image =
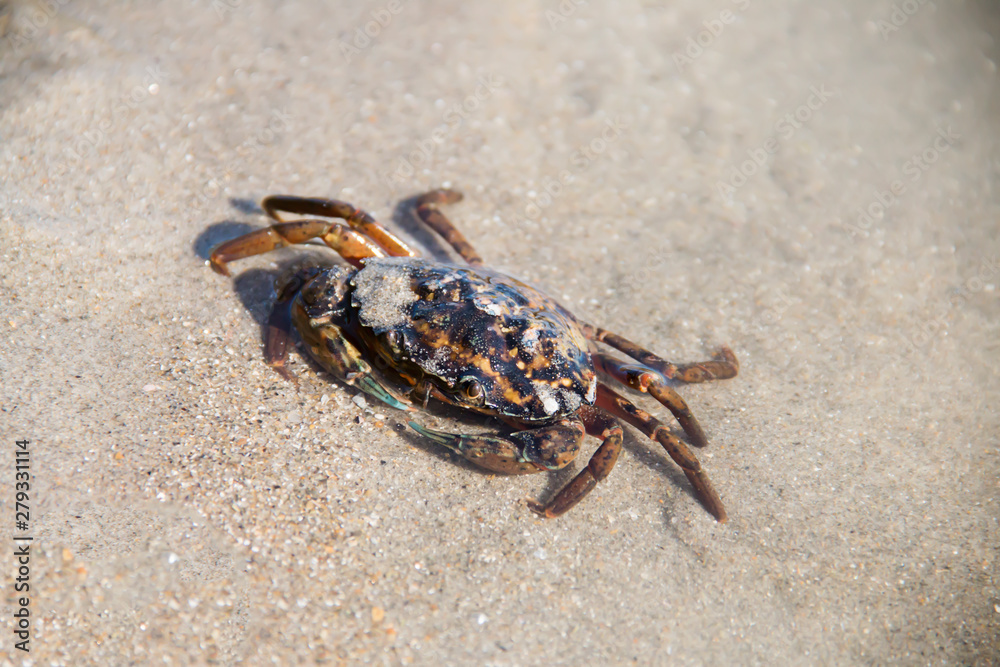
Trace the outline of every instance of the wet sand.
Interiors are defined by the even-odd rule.
[[[998,456],[1000,225],[996,6],[991,3],[587,3],[271,3],[220,0],[189,3],[6,3],[0,22],[0,429],[5,452],[27,437],[32,455],[32,664],[721,664],[990,664],[1000,659]],[[550,497],[587,461],[595,439],[570,469],[548,476],[506,477],[485,473],[398,426],[410,418],[334,381],[294,349],[295,387],[264,365],[261,338],[277,279],[300,259],[331,260],[321,247],[282,251],[232,264],[232,280],[213,273],[205,260],[215,244],[267,223],[256,204],[271,193],[337,197],[367,209],[431,258],[454,259],[448,247],[412,219],[406,201],[443,184],[467,195],[447,212],[491,266],[540,286],[585,320],[612,329],[674,361],[696,361],[729,344],[743,365],[734,380],[678,387],[711,439],[698,454],[729,510],[729,523],[716,524],[660,447],[630,428],[616,469],[590,496],[560,520],[540,520],[525,499]],[[489,426],[435,410],[416,419],[431,428],[480,430]],[[11,631],[15,593],[5,585],[3,661],[18,664]],[[3,509],[13,515],[13,454],[1,474]],[[637,402],[666,420],[668,411],[639,395]],[[0,563],[7,578],[16,566],[6,546]]]

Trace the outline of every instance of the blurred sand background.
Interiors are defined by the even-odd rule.
[[[13,440],[29,437],[34,455],[31,665],[215,664],[995,664],[1000,658],[998,487],[1000,216],[997,66],[1000,9],[995,2],[560,2],[74,1],[0,3],[0,414],[2,506],[13,527]],[[286,251],[236,264],[232,281],[214,274],[204,261],[214,244],[265,224],[256,203],[269,192],[338,197],[365,207],[436,258],[449,250],[413,222],[399,202],[444,183],[466,192],[449,213],[491,265],[540,285],[580,315],[674,359],[693,362],[728,343],[743,362],[738,379],[680,389],[713,441],[699,454],[729,509],[729,524],[715,524],[663,451],[631,430],[615,472],[565,518],[543,522],[524,506],[526,497],[547,497],[571,477],[597,444],[592,439],[573,469],[546,478],[490,476],[396,427],[403,416],[338,385],[293,351],[298,390],[264,366],[260,332],[286,264],[322,250]],[[13,559],[4,545],[3,664],[19,664],[11,633]],[[429,427],[457,427],[450,414],[420,416]]]

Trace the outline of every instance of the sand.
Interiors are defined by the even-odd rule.
[[[0,2],[0,440],[6,454],[0,496],[9,527],[4,557],[3,663],[44,665],[213,664],[989,664],[1000,661],[1000,532],[998,528],[1000,267],[997,6],[989,2],[523,2],[102,2]],[[435,187],[454,187],[467,196],[446,210],[490,266],[537,284],[582,317],[677,361],[707,359],[720,344],[732,346],[743,366],[732,381],[678,387],[712,440],[699,455],[727,506],[730,522],[717,525],[662,450],[630,428],[617,468],[584,502],[560,519],[543,521],[526,508],[526,498],[548,498],[583,465],[596,440],[573,466],[552,476],[505,477],[484,473],[399,425],[411,418],[339,384],[293,350],[294,386],[264,365],[261,337],[277,279],[298,261],[331,261],[322,248],[290,249],[233,263],[233,280],[216,275],[205,262],[214,245],[267,223],[256,203],[271,193],[337,197],[366,209],[433,259],[455,256],[407,213],[406,200]],[[31,534],[31,653],[14,649],[14,536]],[[29,439],[32,470],[29,530],[14,530],[14,452],[17,439]],[[433,411],[412,417],[432,429],[488,428]],[[666,419],[669,412],[641,396],[639,403]]]

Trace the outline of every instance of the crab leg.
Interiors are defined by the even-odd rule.
[[[264,253],[293,244],[301,244],[313,238],[319,238],[355,266],[360,266],[362,259],[369,257],[385,257],[385,252],[370,239],[340,222],[313,220],[301,220],[271,225],[266,228],[254,231],[221,244],[211,253],[210,262],[213,269],[223,275],[230,275],[227,265],[228,262]]]
[[[265,358],[268,364],[286,379],[297,383],[297,379],[294,375],[285,365],[287,361],[289,345],[291,338],[291,305],[295,297],[304,285],[311,281],[320,271],[316,267],[299,271],[291,278],[281,291],[269,315],[265,337]]]
[[[464,197],[460,192],[446,189],[438,189],[419,196],[416,200],[416,211],[421,220],[437,233],[456,250],[463,259],[471,266],[479,266],[483,264],[482,259],[463,235],[438,209],[437,205],[456,203]]]
[[[616,462],[622,446],[623,432],[621,425],[612,417],[598,410],[591,408],[584,408],[579,412],[588,434],[602,439],[602,444],[595,452],[585,467],[545,505],[529,500],[529,507],[537,513],[547,518],[554,518],[568,511],[594,489],[599,481],[603,480],[610,473]]]
[[[591,340],[602,342],[659,372],[669,379],[692,383],[731,378],[737,375],[739,368],[739,363],[733,352],[728,347],[722,346],[712,361],[698,362],[678,365],[663,359],[628,340],[609,331],[581,322],[581,327],[585,336]]]
[[[585,432],[584,424],[579,419],[567,418],[543,427],[515,432],[505,437],[486,434],[471,435],[447,433],[429,429],[411,421],[408,425],[420,434],[457,453],[478,466],[498,472],[509,474],[522,474],[555,470],[566,466],[576,457]]]
[[[346,202],[331,199],[299,197],[288,195],[267,196],[260,204],[269,217],[281,222],[278,212],[283,212],[345,219],[350,227],[362,233],[384,249],[389,256],[416,256],[418,253],[411,249],[400,239],[385,228],[366,212]]]
[[[622,384],[640,392],[648,393],[671,411],[682,427],[693,445],[702,448],[708,444],[704,431],[684,400],[679,394],[667,385],[663,375],[642,365],[625,363],[602,353],[594,353],[592,357],[596,367]]]
[[[598,384],[596,404],[613,415],[622,419],[662,445],[675,463],[681,467],[702,501],[719,522],[726,522],[726,513],[722,502],[693,452],[683,443],[673,436],[661,422],[636,406],[631,402],[603,384]]]

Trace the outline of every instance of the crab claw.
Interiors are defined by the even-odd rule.
[[[407,421],[408,426],[422,436],[442,445],[450,445],[454,439],[453,435],[429,429],[413,421]]]
[[[483,434],[474,435],[449,433],[429,429],[411,421],[407,424],[419,434],[447,448],[479,466],[497,472],[508,474],[520,474],[559,469],[571,462],[577,453],[584,435],[584,426],[576,419],[565,419],[543,427],[515,432],[506,436]]]
[[[368,375],[364,375],[353,382],[353,384],[372,396],[394,408],[406,411],[414,411],[413,407],[400,401],[377,382]]]

